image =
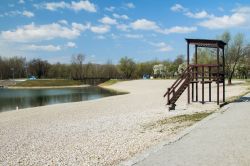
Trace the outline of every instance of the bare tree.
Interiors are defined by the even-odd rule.
[[[226,71],[228,78],[228,83],[229,85],[232,84],[232,79],[234,75],[235,71],[237,65],[240,61],[246,54],[246,48],[244,44],[244,35],[240,33],[236,34],[233,39],[234,40],[231,40],[231,36],[229,32],[224,32],[221,37],[221,38],[227,45],[225,48],[225,65]]]
[[[72,78],[74,79],[83,80],[84,76],[84,74],[83,67],[84,69],[83,63],[85,59],[85,55],[83,54],[78,54],[74,56],[72,56]]]
[[[107,63],[103,65],[103,77],[110,78],[114,78],[118,77],[118,73],[117,68],[114,64],[113,65],[111,60],[109,60],[106,62]]]
[[[4,67],[5,69],[4,65],[5,67],[5,63],[3,59],[2,58],[1,56],[0,58],[0,79],[1,81],[4,77]]]

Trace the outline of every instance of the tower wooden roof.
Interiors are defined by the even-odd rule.
[[[206,47],[215,48],[219,47],[219,48],[223,49],[226,44],[226,43],[221,40],[217,40],[201,39],[186,39],[186,41],[190,44],[197,45],[195,46],[202,47]]]

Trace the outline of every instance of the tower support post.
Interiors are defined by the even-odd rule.
[[[189,78],[187,79],[190,79],[190,75],[189,64],[189,42],[187,42],[187,63]],[[187,103],[190,104],[190,83],[188,83],[187,92]]]

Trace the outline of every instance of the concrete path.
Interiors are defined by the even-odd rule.
[[[214,118],[202,124],[178,141],[171,144],[165,146],[157,152],[151,154],[145,159],[136,165],[147,166],[163,165],[172,166],[201,166],[206,165],[213,166],[217,165],[218,166],[250,166],[250,94],[242,98],[246,102],[239,102],[228,105],[229,107],[227,111],[223,112]]]

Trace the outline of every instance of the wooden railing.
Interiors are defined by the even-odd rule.
[[[203,79],[202,81],[204,81],[204,79],[214,80],[213,81],[219,80],[220,81],[223,77],[224,79],[224,74],[221,70],[222,65],[210,64],[201,64],[197,65],[191,64],[188,66],[191,66],[193,68],[193,72],[191,73],[193,77],[193,79],[197,80],[199,79]],[[213,71],[211,70],[214,69]],[[205,70],[206,69],[208,70]]]
[[[190,84],[192,84],[192,101],[194,101],[194,93],[193,88],[194,90],[194,84],[196,84],[196,91],[198,91],[198,83],[199,81],[202,85],[202,102],[204,102],[204,84],[209,84],[209,101],[211,101],[211,84],[212,82],[216,82],[218,84],[224,81],[224,75],[223,71],[220,70],[222,66],[223,65],[209,64],[202,64],[196,65],[190,64],[184,71],[180,76],[167,91],[164,95],[164,97],[167,97],[167,105],[174,104],[176,101],[188,86]],[[198,102],[198,95],[197,93],[197,99],[196,99]]]
[[[167,104],[170,104],[170,99],[171,101],[170,96],[172,99],[175,95],[176,89],[178,90],[179,89],[184,85],[182,84],[179,88],[179,86],[182,82],[185,83],[186,79],[189,79],[192,67],[190,66],[188,67],[187,67],[181,75],[173,84],[170,88],[169,87],[167,91],[164,95],[165,98],[167,95]]]

